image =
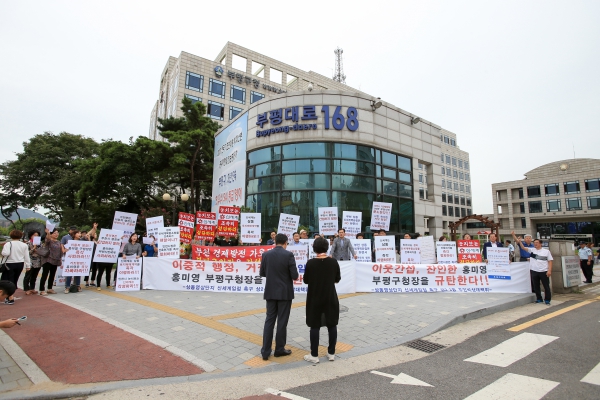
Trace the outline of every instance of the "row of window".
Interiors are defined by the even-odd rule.
[[[580,197],[564,199],[566,211],[577,211],[582,210],[582,200]],[[546,212],[557,212],[562,211],[562,199],[553,199],[551,200],[546,200]],[[587,196],[587,210],[593,210],[600,209],[600,196]],[[528,204],[529,213],[539,213],[543,212],[542,201],[530,201]],[[521,213],[525,213],[525,203],[520,203],[519,205]]]
[[[470,181],[470,174],[468,173],[463,173],[462,171],[458,171],[455,169],[446,168],[442,166],[441,168],[442,176],[446,176],[451,177],[462,180]]]
[[[579,181],[563,182],[563,194],[577,194],[581,193],[581,190]],[[596,192],[600,191],[600,179],[588,179],[584,181],[585,192]],[[560,195],[560,183],[544,184],[544,192],[545,196],[556,196]],[[541,185],[527,186],[527,197],[532,198],[541,197],[542,195]],[[519,188],[518,191],[520,200],[524,198],[524,192],[523,188]]]
[[[465,205],[470,207],[471,205],[471,198],[465,198],[465,196],[461,196],[455,195],[450,194],[442,193],[442,202],[447,202],[451,204],[453,203],[456,204]]]
[[[203,93],[204,77],[201,75],[186,71],[186,83],[185,88],[191,90]],[[226,83],[217,79],[209,78],[208,93],[209,95],[225,99],[226,95]],[[235,85],[231,85],[230,92],[230,100],[242,104],[246,104],[246,89]],[[264,98],[264,94],[252,91],[250,93],[250,102],[251,104]]]
[[[456,140],[445,135],[441,134],[440,135],[441,142],[448,144],[452,146],[456,146]]]
[[[447,154],[442,153],[441,156],[441,162],[450,165],[461,168],[463,168],[467,170],[469,170],[469,162],[458,159]],[[441,173],[444,174],[444,172]]]
[[[459,217],[466,217],[467,215],[471,215],[471,209],[468,209],[450,206],[442,205],[442,215],[444,216]]]
[[[207,115],[214,119],[220,120],[224,120],[225,105],[221,103],[208,100],[207,105]],[[229,118],[230,120],[234,119],[237,115],[243,111],[243,109],[238,107],[230,106],[229,109]],[[202,99],[193,95],[185,94],[185,97],[191,100],[193,104],[197,102],[202,102]]]
[[[248,166],[260,164],[267,162],[291,159],[300,159],[307,163],[317,158],[348,159],[361,162],[371,162],[382,165],[383,170],[381,174],[385,177],[392,173],[393,170],[399,169],[400,179],[410,182],[409,178],[405,176],[403,171],[410,175],[411,170],[412,160],[409,158],[366,146],[342,143],[320,142],[307,142],[303,143],[296,143],[270,147],[254,151],[248,154]],[[380,169],[375,169],[377,177],[380,173]],[[364,163],[360,165],[368,165]],[[387,171],[385,167],[389,167]]]
[[[465,185],[465,184],[448,180],[449,181],[442,180],[442,188],[444,189],[458,191],[462,192],[471,193],[470,189],[470,185]]]

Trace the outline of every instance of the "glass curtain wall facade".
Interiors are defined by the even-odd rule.
[[[340,227],[343,211],[362,211],[362,230],[370,226],[372,202],[376,201],[392,203],[392,214],[390,228],[390,233],[414,232],[414,218],[411,158],[368,146],[326,142],[305,142],[273,146],[253,151],[248,153],[247,186],[246,206],[255,212],[260,212],[262,216],[262,229],[264,234],[277,229],[280,213],[300,215],[300,225],[308,226],[311,232],[318,232],[318,207],[337,207]]]

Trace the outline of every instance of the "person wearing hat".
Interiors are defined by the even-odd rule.
[[[592,283],[593,269],[593,253],[591,249],[586,246],[586,242],[580,240],[578,251],[578,255],[580,259],[580,266],[583,272],[585,279],[585,283]]]
[[[300,232],[300,238],[303,239],[308,239],[308,232],[305,230],[303,228]]]

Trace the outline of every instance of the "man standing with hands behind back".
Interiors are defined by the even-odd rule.
[[[580,266],[585,278],[586,279],[584,283],[592,283],[593,271],[593,251],[587,247],[585,241],[579,242],[578,255],[580,259]]]
[[[275,238],[276,247],[262,254],[262,260],[259,275],[266,278],[264,297],[266,301],[266,316],[263,334],[263,345],[261,351],[263,360],[268,360],[271,353],[274,325],[277,320],[276,344],[274,353],[275,357],[291,355],[291,350],[285,349],[288,322],[291,308],[291,304],[294,297],[293,281],[299,276],[293,253],[286,250],[288,238],[285,234],[277,234]]]

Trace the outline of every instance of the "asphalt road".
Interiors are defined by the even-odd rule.
[[[357,399],[378,398],[401,399],[425,398],[442,399],[600,399],[600,301],[596,300],[584,305],[515,332],[507,329],[580,303],[579,301],[568,301],[557,307],[548,308],[539,304],[540,312],[512,323],[480,333],[457,345],[437,351],[424,358],[380,369],[375,373],[370,371],[285,390],[283,397],[302,399]],[[418,381],[432,386],[417,386]],[[392,383],[394,376],[401,383]],[[414,379],[413,384],[403,384]],[[593,383],[582,382],[582,378]]]

